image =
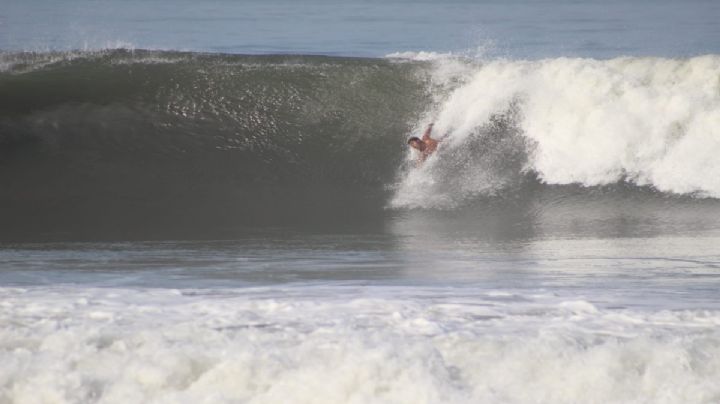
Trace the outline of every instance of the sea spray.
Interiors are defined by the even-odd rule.
[[[686,59],[640,58],[629,57],[606,60],[561,58],[534,61],[498,60],[476,62],[461,83],[427,114],[437,116],[436,134],[450,133],[432,165],[439,165],[446,159],[462,159],[454,165],[466,167],[466,171],[424,169],[426,179],[420,182],[412,172],[400,185],[394,201],[395,206],[451,207],[479,194],[490,194],[506,187],[507,180],[520,172],[499,176],[493,174],[498,163],[485,167],[473,164],[481,152],[461,154],[464,149],[475,149],[478,141],[485,144],[485,150],[493,150],[496,145],[483,139],[489,128],[499,119],[510,121],[501,137],[526,139],[505,150],[504,159],[526,152],[528,163],[515,166],[519,171],[533,173],[545,184],[596,186],[625,181],[671,193],[720,198],[720,163],[716,157],[720,149],[720,56],[709,55]],[[435,59],[437,75],[448,75],[443,58]],[[456,186],[444,187],[455,181]]]

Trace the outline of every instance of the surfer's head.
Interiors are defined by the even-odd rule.
[[[408,141],[408,145],[409,145],[414,148],[421,151],[425,149],[425,144],[420,138],[416,137],[411,137]]]

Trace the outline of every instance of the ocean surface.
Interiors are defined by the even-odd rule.
[[[720,1],[568,1],[181,0],[0,0],[0,403],[720,403],[720,28]],[[446,136],[437,152],[420,166],[405,142],[432,122],[435,136]]]

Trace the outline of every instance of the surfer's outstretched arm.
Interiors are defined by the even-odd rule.
[[[431,134],[434,123],[430,123],[426,129],[422,137],[422,140],[425,141],[429,139],[430,139],[430,134]]]

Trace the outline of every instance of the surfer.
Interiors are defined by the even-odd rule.
[[[447,135],[446,135],[439,139],[434,139],[430,136],[434,124],[430,123],[424,133],[422,138],[415,137],[411,137],[408,141],[408,145],[413,148],[419,151],[420,153],[419,163],[424,162],[430,155],[436,151],[438,146],[439,142],[443,140]]]

